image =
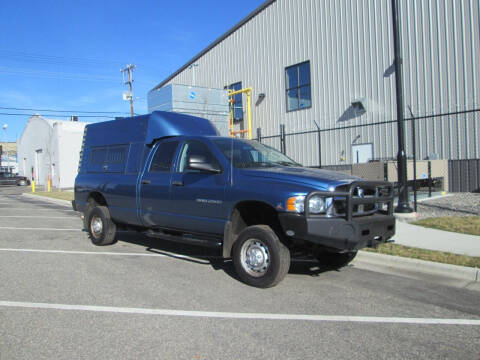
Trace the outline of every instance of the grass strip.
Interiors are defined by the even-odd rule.
[[[388,244],[382,244],[376,249],[368,248],[362,249],[362,250],[384,254],[397,256],[417,259],[431,261],[448,264],[480,268],[480,257],[474,257],[438,251],[417,248],[394,244],[386,243]]]
[[[74,193],[69,191],[54,191],[50,192],[40,191],[36,191],[35,193],[31,193],[31,194],[41,196],[58,199],[72,201],[70,200],[74,200]]]
[[[480,216],[456,216],[454,217],[446,217],[428,218],[411,222],[413,224],[425,227],[437,229],[447,231],[460,233],[480,236]]]

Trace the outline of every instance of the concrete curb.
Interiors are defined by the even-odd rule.
[[[395,213],[393,214],[397,221],[408,222],[416,220],[419,218],[419,214],[415,212],[411,212],[413,213],[404,213],[406,214],[400,213]]]
[[[71,201],[59,199],[51,198],[39,195],[23,193],[22,196],[33,199],[41,200],[45,200],[45,201],[63,205],[67,205],[72,206]]]
[[[471,282],[480,282],[480,269],[441,263],[389,255],[360,251],[352,264],[360,268],[364,265],[371,265],[386,268],[392,270],[397,270],[401,273],[406,271],[411,273],[455,279]]]

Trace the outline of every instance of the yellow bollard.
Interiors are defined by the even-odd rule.
[[[32,189],[32,193],[35,193],[35,182],[33,179],[31,182]]]
[[[47,183],[47,191],[50,192],[51,192],[51,180],[49,179]]]

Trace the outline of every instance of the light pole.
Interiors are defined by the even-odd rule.
[[[396,91],[397,113],[398,150],[397,157],[399,196],[397,206],[394,211],[398,213],[411,213],[413,211],[409,204],[407,177],[407,162],[405,150],[405,140],[403,91],[402,63],[399,26],[398,17],[398,4],[397,0],[391,0],[392,10],[393,33],[394,47],[394,61],[395,69]]]

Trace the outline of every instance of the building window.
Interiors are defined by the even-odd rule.
[[[234,122],[238,122],[243,121],[243,110],[242,99],[242,95],[241,93],[233,96],[233,103],[232,101],[233,109],[233,118]],[[228,86],[225,86],[224,89],[227,89],[233,91],[241,90],[242,88],[242,82],[238,82],[232,84]]]
[[[286,82],[286,91],[287,111],[292,111],[304,109],[311,107],[311,89],[310,66],[310,61],[308,61],[285,68]]]

